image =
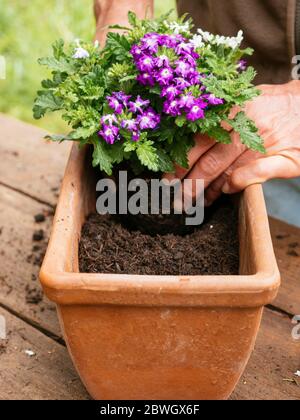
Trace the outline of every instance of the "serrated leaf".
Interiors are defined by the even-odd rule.
[[[95,167],[100,166],[100,169],[105,172],[108,176],[112,176],[113,160],[109,152],[109,147],[105,142],[100,139],[96,138],[94,138],[92,142],[94,146],[93,157],[93,166]]]
[[[73,64],[69,63],[66,59],[61,59],[59,60],[53,57],[46,57],[38,60],[39,64],[47,67],[51,70],[55,72],[65,73],[70,74],[74,74],[76,70],[76,69]]]
[[[247,116],[244,112],[239,112],[233,120],[228,119],[227,122],[231,125],[235,132],[239,134],[241,142],[245,145],[250,149],[261,153],[265,153],[266,151],[264,146],[264,142],[262,138],[258,133],[258,130],[254,122],[250,119]]]
[[[75,130],[71,133],[70,134],[71,139],[76,140],[87,139],[94,135],[95,133],[98,129],[99,128],[95,126],[91,126],[89,127],[80,127]]]
[[[164,173],[169,173],[174,172],[174,166],[173,162],[171,158],[164,150],[159,148],[156,151],[158,158],[158,163],[159,171],[163,172]]]
[[[34,116],[35,119],[39,119],[43,116],[44,116],[47,111],[51,111],[52,112],[62,109],[62,107],[63,103],[61,99],[56,97],[51,91],[42,91],[38,93],[38,97],[36,98],[33,110]]]
[[[157,151],[153,145],[153,141],[143,141],[145,142],[140,142],[138,143],[137,154],[138,157],[143,166],[147,167],[150,171],[157,172],[159,169],[158,162],[158,158]]]
[[[178,165],[183,168],[188,169],[189,167],[188,157],[188,153],[191,148],[191,143],[193,142],[189,142],[188,139],[180,138],[173,143],[170,152],[171,159]]]
[[[136,27],[138,22],[137,16],[134,12],[130,11],[128,13],[128,20],[129,24],[133,27]]]
[[[130,141],[132,142],[126,142],[124,145],[124,152],[129,153],[135,151],[137,148],[138,147],[136,142]]]
[[[220,126],[215,126],[217,127],[212,127],[206,134],[211,138],[216,141],[220,143],[227,144],[231,144],[232,142],[232,140],[229,132],[224,129]]]

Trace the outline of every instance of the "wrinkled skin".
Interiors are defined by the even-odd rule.
[[[196,144],[189,154],[190,167],[188,171],[177,166],[175,174],[165,175],[170,180],[174,178],[186,179],[204,179],[206,191],[206,206],[210,205],[223,193],[232,194],[243,190],[249,185],[262,183],[273,178],[292,178],[300,176],[300,81],[293,81],[284,85],[263,85],[258,87],[263,94],[246,105],[246,114],[254,120],[265,143],[267,153],[263,155],[246,149],[240,142],[237,134],[232,133],[232,145],[226,145],[218,144],[210,138],[200,135],[196,136]],[[233,110],[233,114],[238,111]]]

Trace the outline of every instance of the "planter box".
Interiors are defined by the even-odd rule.
[[[46,295],[57,304],[59,317],[70,354],[82,380],[94,399],[122,399],[221,400],[229,397],[243,373],[254,346],[264,306],[275,298],[280,284],[280,277],[273,250],[262,189],[259,185],[248,188],[239,198],[240,216],[240,276],[212,276],[180,277],[89,274],[79,273],[78,262],[78,245],[82,226],[88,214],[95,210],[95,187],[87,149],[80,150],[74,145],[65,175],[50,242],[40,276]]]

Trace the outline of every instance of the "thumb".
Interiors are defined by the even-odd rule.
[[[249,164],[239,168],[234,171],[231,176],[224,185],[222,191],[226,194],[233,194],[241,191],[254,184],[261,184],[273,178],[290,178],[298,176],[294,162],[286,157],[281,155],[273,156],[259,159],[254,161]]]

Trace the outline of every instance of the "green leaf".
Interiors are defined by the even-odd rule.
[[[206,134],[211,138],[220,143],[227,144],[231,144],[232,142],[231,137],[229,132],[224,129],[220,126],[215,126],[217,127],[212,127]]]
[[[112,175],[113,161],[113,160],[109,151],[109,146],[103,141],[98,138],[94,138],[92,142],[94,146],[93,159],[93,166],[95,167],[100,166],[100,169],[110,176]]]
[[[182,127],[185,125],[187,120],[186,119],[185,115],[180,115],[182,116],[177,117],[175,121],[176,125],[181,128]]]
[[[136,150],[138,146],[137,147],[137,142],[129,141],[131,142],[126,142],[124,145],[124,151],[125,153],[129,153],[134,151]]]
[[[233,127],[234,131],[240,135],[240,139],[242,143],[246,145],[250,149],[261,153],[265,153],[266,151],[264,146],[264,142],[261,136],[259,136],[257,127],[253,121],[247,117],[247,115],[243,112],[239,112],[234,119],[228,119],[227,122]]]
[[[34,116],[35,119],[39,119],[43,116],[44,116],[47,111],[51,111],[52,112],[62,109],[63,103],[61,99],[56,97],[51,91],[40,91],[39,93],[38,91],[38,96],[35,102],[33,110]]]
[[[70,138],[74,140],[88,139],[89,138],[93,135],[95,134],[95,133],[99,128],[96,126],[91,126],[89,127],[80,127],[75,130],[70,134]]]
[[[46,140],[50,140],[50,141],[62,143],[64,141],[73,141],[73,140],[70,136],[63,134],[54,135],[56,134],[52,135],[46,135],[45,138]]]
[[[170,157],[163,149],[159,148],[158,150],[157,148],[158,163],[159,171],[163,172],[164,173],[169,173],[174,172],[174,165],[171,158]]]
[[[137,154],[138,157],[141,163],[150,170],[156,172],[159,170],[159,164],[158,166],[159,161],[157,153],[157,151],[153,145],[153,142],[148,140],[143,142],[138,143]]]
[[[47,67],[51,70],[55,72],[65,73],[70,74],[74,74],[76,70],[75,66],[63,58],[59,60],[53,57],[46,57],[38,60],[39,64]]]
[[[189,168],[188,155],[188,153],[192,146],[194,142],[189,140],[188,138],[182,138],[180,137],[173,143],[170,150],[170,154],[173,161],[181,167],[187,169]]]
[[[134,12],[130,11],[128,13],[128,21],[131,26],[134,27],[138,26],[138,21],[137,16]]]
[[[55,59],[59,60],[62,58],[60,57],[65,57],[64,48],[64,40],[62,39],[60,39],[55,42],[54,41],[53,48],[53,54]]]

